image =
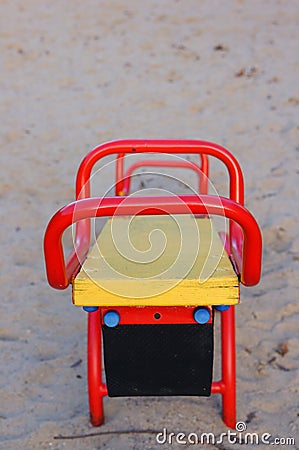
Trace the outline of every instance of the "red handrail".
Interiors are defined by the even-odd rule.
[[[180,214],[215,215],[224,216],[236,222],[241,228],[243,232],[243,239],[242,254],[237,255],[236,261],[239,269],[241,282],[246,286],[254,285],[259,282],[261,270],[262,240],[258,225],[251,213],[238,203],[226,198],[207,195],[198,196],[194,195],[179,195],[181,196],[151,197],[123,197],[89,198],[74,202],[60,209],[51,219],[45,233],[44,246],[47,274],[50,285],[58,289],[63,289],[67,287],[81,264],[80,259],[83,255],[76,255],[76,260],[72,254],[66,265],[65,264],[62,242],[62,234],[71,224],[85,219],[103,216]]]
[[[141,167],[172,167],[193,169],[199,175],[199,187],[198,192],[202,194],[208,194],[208,176],[209,166],[208,157],[203,154],[199,155],[201,159],[201,166],[191,161],[181,159],[179,160],[146,160],[138,161],[130,166],[127,170],[126,174],[124,176],[124,154],[118,154],[116,161],[116,180],[115,189],[116,195],[128,195],[130,190],[131,174],[137,169]]]
[[[116,162],[116,174],[115,191],[115,195],[121,195],[124,189],[123,190],[124,184],[124,160],[125,154],[121,153],[117,155]]]
[[[193,162],[186,160],[181,159],[179,160],[150,160],[138,161],[129,166],[123,179],[123,186],[122,195],[128,195],[130,191],[131,182],[131,178],[134,171],[142,167],[162,167],[181,168],[185,168],[190,169],[196,172],[198,176],[199,180],[198,193],[207,194],[207,182],[208,180],[207,175],[202,173],[202,168]],[[119,193],[116,194],[119,195]]]
[[[118,193],[123,187],[124,157],[126,153],[167,153],[172,154],[185,153],[198,154],[202,155],[202,172],[208,174],[208,159],[206,155],[210,155],[219,159],[225,164],[228,170],[230,179],[230,198],[240,204],[244,205],[244,185],[242,172],[238,162],[230,152],[220,145],[206,141],[196,140],[119,140],[105,143],[95,148],[90,152],[86,156],[81,163],[77,174],[76,185],[76,200],[90,198],[90,180],[92,168],[97,161],[105,156],[112,154],[117,154],[116,179],[116,192]],[[76,268],[77,252],[83,257],[88,253],[90,238],[90,226],[88,220],[82,220],[76,225],[75,240],[75,251],[70,258],[72,262],[71,267]],[[232,253],[240,253],[241,241],[241,235],[237,225],[232,223],[230,227],[230,245]]]
[[[76,183],[76,199],[90,198],[90,178],[92,169],[95,163],[100,159],[110,154],[121,154],[121,163],[123,165],[123,157],[125,153],[167,153],[172,154],[187,153],[213,156],[221,160],[227,167],[230,177],[230,198],[242,205],[244,204],[244,188],[242,172],[238,162],[230,152],[220,145],[206,141],[196,140],[119,140],[105,143],[95,148],[90,152],[86,156],[81,163],[78,171]],[[120,166],[119,172],[121,178],[121,165]]]

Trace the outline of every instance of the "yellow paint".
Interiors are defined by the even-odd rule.
[[[107,221],[94,246],[73,283],[73,302],[79,306],[176,306],[193,305],[236,304],[239,300],[239,282],[216,231],[208,218],[195,218],[186,214],[175,216],[150,216],[116,217]]]

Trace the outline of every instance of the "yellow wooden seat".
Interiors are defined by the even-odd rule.
[[[155,216],[115,217],[107,221],[91,251],[73,282],[73,303],[78,306],[189,306],[229,304],[237,304],[239,300],[239,281],[216,230],[209,218],[195,218],[190,215],[180,215],[174,216],[162,215]]]

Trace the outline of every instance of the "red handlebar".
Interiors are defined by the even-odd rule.
[[[244,185],[242,172],[238,162],[230,152],[218,144],[199,140],[118,140],[105,143],[95,148],[90,152],[86,156],[81,163],[78,172],[76,182],[76,200],[90,198],[90,180],[92,168],[99,159],[111,154],[117,154],[116,175],[116,193],[123,189],[124,179],[124,156],[128,153],[167,153],[172,154],[185,153],[197,154],[201,155],[202,167],[202,172],[208,176],[208,159],[206,155],[215,157],[223,162],[226,166],[228,170],[230,179],[230,198],[244,206]],[[77,224],[76,229],[75,247],[79,252],[83,254],[87,252],[89,247],[90,231],[89,220],[83,220]],[[235,225],[235,231],[230,233],[230,240],[231,248],[233,248],[238,240],[233,240],[233,236],[237,235],[237,225]],[[207,178],[203,177],[204,184],[203,185],[202,193],[207,193]],[[76,256],[74,253],[71,258],[76,267]]]
[[[207,187],[208,176],[203,172],[202,167],[190,161],[182,159],[177,160],[152,160],[138,161],[132,164],[127,170],[125,175],[122,180],[122,186],[123,195],[128,195],[130,192],[131,182],[131,178],[134,171],[140,168],[145,167],[158,167],[177,168],[190,169],[194,171],[198,175],[199,181],[198,193],[207,194]],[[204,159],[205,163],[207,160],[207,156]],[[116,160],[119,161],[119,159]]]
[[[95,148],[90,152],[86,156],[81,163],[78,171],[76,183],[76,199],[90,198],[90,178],[92,169],[95,163],[100,159],[110,154],[121,154],[121,160],[119,163],[119,176],[117,180],[122,177],[123,166],[123,156],[127,153],[161,153],[178,154],[183,153],[209,155],[215,157],[223,162],[226,166],[228,170],[230,178],[230,198],[240,204],[244,205],[244,188],[242,172],[237,161],[231,153],[223,147],[217,144],[206,141],[196,140],[118,140],[105,143]]]
[[[238,203],[226,198],[207,195],[180,195],[182,196],[150,197],[123,197],[89,198],[74,202],[60,209],[52,218],[45,233],[44,246],[47,274],[49,283],[53,288],[63,289],[67,287],[78,270],[85,255],[80,253],[81,250],[77,248],[65,265],[62,243],[62,234],[71,224],[84,219],[104,216],[185,214],[208,214],[224,216],[234,221],[242,228],[243,236],[242,255],[239,251],[240,245],[233,246],[231,250],[237,263],[242,283],[248,286],[257,284],[260,278],[262,251],[262,239],[258,225],[251,213]],[[231,236],[232,240],[238,241],[241,236]]]
[[[194,170],[198,174],[199,180],[199,187],[198,192],[202,194],[208,194],[208,188],[209,163],[207,155],[202,154],[199,155],[201,160],[201,166],[193,162],[181,158],[178,160],[146,160],[138,161],[133,164],[127,169],[126,174],[124,174],[124,153],[118,155],[116,161],[116,176],[115,191],[116,195],[128,195],[130,191],[130,186],[132,173],[137,169],[141,167],[167,167],[188,168]]]

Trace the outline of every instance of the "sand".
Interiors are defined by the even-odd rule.
[[[246,422],[248,432],[297,439],[297,444],[282,448],[298,448],[299,305],[298,300],[299,277],[298,183],[299,165],[298,87],[299,61],[298,1],[240,1],[101,1],[2,1],[0,5],[1,66],[1,180],[0,203],[2,218],[1,230],[0,403],[0,447],[4,449],[134,449],[181,448],[185,445],[158,445],[155,432],[119,434],[121,430],[149,430],[191,433],[213,432],[217,436],[228,430],[220,418],[220,398],[166,398],[109,399],[105,402],[106,424],[96,431],[89,425],[86,374],[86,313],[71,305],[71,291],[57,291],[49,287],[45,275],[42,246],[44,230],[50,218],[58,208],[74,199],[74,177],[81,159],[93,147],[107,140],[125,138],[186,138],[212,140],[229,148],[241,163],[246,183],[246,206],[253,212],[263,231],[264,257],[262,281],[257,287],[241,289],[241,304],[237,308],[238,420]],[[225,185],[225,170],[216,164],[212,168],[220,191]],[[101,177],[97,194],[102,195],[111,182],[111,174]],[[234,449],[242,445],[225,442],[198,447]],[[84,437],[95,432],[110,432],[103,435]]]

